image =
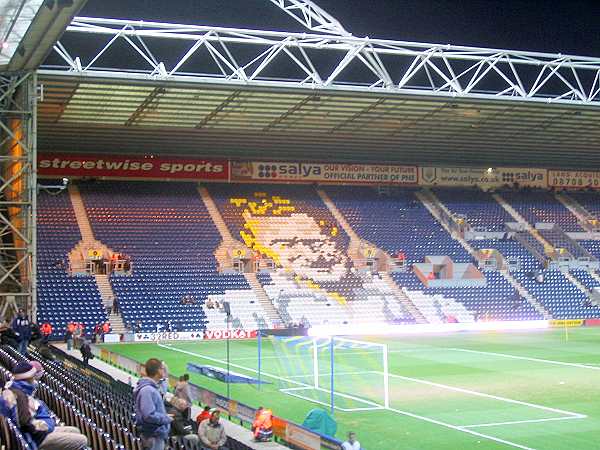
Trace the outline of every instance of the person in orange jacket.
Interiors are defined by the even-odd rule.
[[[252,425],[252,429],[255,441],[269,441],[272,437],[273,433],[272,428],[272,412],[270,409],[260,406],[256,412],[255,419]]]
[[[42,335],[42,342],[45,344],[49,343],[48,342],[49,338],[53,331],[52,325],[50,323],[46,322],[40,327],[40,331]]]

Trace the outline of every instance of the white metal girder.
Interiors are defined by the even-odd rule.
[[[274,4],[303,25],[311,31],[316,32],[325,33],[343,36],[351,36],[351,33],[345,30],[341,23],[328,13],[313,2],[309,0],[269,0]]]
[[[78,38],[65,40],[55,46],[56,54],[64,61],[64,65],[43,67],[45,73],[54,73],[142,79],[178,80],[192,82],[332,90],[429,95],[448,97],[477,98],[600,106],[600,58],[531,52],[432,44],[309,33],[294,33],[97,18],[77,17],[67,29],[67,34]],[[102,67],[102,56],[122,51],[119,40],[141,56],[139,68]],[[95,55],[83,55],[69,49],[69,43],[87,38],[96,39],[106,35],[108,43]],[[177,60],[168,62],[161,59],[156,44],[170,41],[189,42],[188,50]]]

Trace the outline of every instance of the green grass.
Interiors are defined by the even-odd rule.
[[[356,431],[364,448],[368,450],[409,450],[507,449],[514,448],[545,450],[574,449],[600,449],[600,332],[600,328],[569,329],[568,342],[562,329],[535,332],[474,333],[428,336],[405,336],[394,338],[368,338],[389,345],[389,366],[390,408],[366,411],[335,412],[338,429],[337,437],[342,438],[348,430]],[[226,355],[224,341],[172,343],[165,347],[149,344],[106,345],[109,349],[142,362],[151,356],[166,360],[172,374],[184,373],[188,361],[224,367]],[[252,406],[267,405],[278,415],[300,423],[315,404],[279,391],[286,382],[264,376],[273,383],[262,386],[231,384],[231,397]],[[257,367],[256,341],[231,341],[232,371],[251,375]],[[263,349],[263,372],[284,377],[273,346],[265,338]],[[356,395],[368,397],[380,387],[366,373],[364,378],[353,376]],[[226,393],[226,384],[192,373],[190,381],[222,394]],[[352,364],[356,371],[372,369],[373,361],[359,358]],[[299,392],[305,396],[327,401],[327,395],[309,390]],[[546,421],[539,420],[569,417],[557,409],[587,417]],[[474,425],[534,421],[482,427],[462,428]],[[358,402],[347,402],[350,407],[363,406]],[[348,378],[340,386],[348,390]]]

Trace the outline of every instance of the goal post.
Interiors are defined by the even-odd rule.
[[[270,336],[277,368],[280,390],[287,394],[329,407],[333,410],[352,411],[389,408],[388,348],[386,344],[337,336],[323,338],[300,336]]]

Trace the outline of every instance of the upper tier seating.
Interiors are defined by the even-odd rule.
[[[510,191],[501,193],[502,197],[520,214],[533,226],[537,223],[554,223],[558,225],[565,231],[583,231],[576,216],[554,197],[553,193],[542,191],[520,191],[516,192]]]
[[[597,218],[600,218],[600,196],[597,191],[590,192],[576,191],[571,191],[567,194],[578,202],[582,206],[590,213]]]
[[[68,323],[72,321],[84,323],[88,331],[97,323],[106,321],[106,314],[102,304],[100,294],[92,277],[72,277],[68,275],[68,253],[81,239],[80,233],[69,196],[66,191],[52,195],[42,190],[38,195],[37,230],[38,295],[37,314],[38,323],[50,322],[54,329],[54,336],[62,336]]]
[[[220,243],[220,237],[193,183],[101,182],[80,185],[80,189],[87,213],[96,238],[114,250],[128,255],[132,258],[133,274],[129,276],[110,276],[114,292],[119,300],[124,321],[131,324],[140,319],[144,331],[151,332],[171,319],[173,329],[185,331],[204,329],[206,322],[206,316],[203,309],[204,302],[209,295],[222,294],[227,290],[250,290],[249,286],[242,275],[218,275],[213,252]],[[183,296],[193,296],[196,300],[195,304],[180,304]]]
[[[415,190],[411,189],[395,190],[391,196],[378,195],[372,187],[362,187],[328,186],[324,188],[346,219],[361,238],[368,240],[390,254],[395,255],[400,251],[406,253],[407,263],[422,262],[427,255],[448,255],[456,262],[470,262],[471,258],[467,251],[447,233],[415,196]]]
[[[442,203],[453,213],[465,216],[468,223],[471,227],[487,231],[505,231],[505,222],[514,222],[514,218],[498,203],[493,200],[488,193],[475,188],[467,189],[458,188],[448,189],[437,188],[432,190]]]

